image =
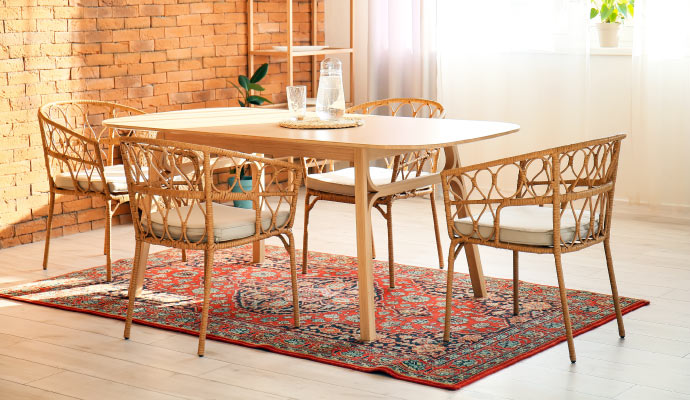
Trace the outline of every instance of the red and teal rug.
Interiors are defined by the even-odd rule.
[[[488,298],[474,300],[468,275],[456,274],[451,342],[445,344],[442,339],[446,271],[398,264],[396,271],[397,289],[388,288],[387,262],[375,262],[375,291],[378,340],[371,343],[358,342],[357,266],[354,257],[312,253],[310,273],[298,276],[302,327],[295,329],[290,326],[292,313],[289,265],[284,248],[267,246],[266,262],[262,265],[252,264],[249,246],[216,252],[208,338],[369,372],[380,371],[399,379],[449,389],[457,389],[565,340],[558,288],[524,282],[521,286],[521,315],[512,316],[512,281],[487,277]],[[136,303],[135,322],[196,335],[200,318],[203,272],[203,252],[190,252],[187,263],[181,261],[177,250],[168,250],[149,256],[144,293]],[[96,267],[33,283],[0,290],[0,297],[120,319],[125,315],[131,259],[113,262],[113,282],[106,283],[104,267]],[[574,332],[580,334],[615,319],[611,296],[570,289],[568,293]],[[620,298],[625,313],[648,304],[644,299]],[[134,338],[137,334],[135,325],[131,331]],[[564,351],[563,363],[569,362]]]

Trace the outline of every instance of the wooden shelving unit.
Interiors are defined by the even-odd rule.
[[[350,94],[348,103],[353,103],[354,96],[354,0],[350,0],[350,27],[349,48],[327,48],[319,50],[297,51],[293,42],[293,0],[284,0],[287,4],[287,37],[286,50],[282,51],[271,49],[254,49],[254,0],[248,0],[247,14],[248,28],[248,77],[252,74],[255,68],[254,56],[263,56],[282,57],[286,59],[288,72],[288,81],[285,86],[290,86],[294,84],[294,57],[311,57],[312,67],[312,92],[308,97],[315,98],[318,88],[318,79],[319,67],[316,56],[340,54],[349,54],[350,62],[349,68],[350,86]],[[317,46],[318,20],[317,22],[318,0],[311,0],[311,46]]]

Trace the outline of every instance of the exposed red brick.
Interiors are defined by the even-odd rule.
[[[93,54],[91,55],[86,55],[85,60],[87,65],[112,65],[114,58],[112,54]]]
[[[142,16],[160,16],[165,15],[165,10],[164,5],[153,5],[150,4],[146,5],[140,5],[139,8],[139,15]]]
[[[74,99],[89,99],[121,102],[150,112],[236,105],[237,90],[228,86],[228,79],[236,81],[238,73],[247,74],[246,0],[107,0],[0,0],[0,96],[0,234],[0,248],[44,239],[48,197],[48,189],[40,135],[36,122],[36,107],[51,101]],[[59,236],[103,227],[103,200],[59,195],[57,199],[52,236]],[[286,25],[285,2],[256,0],[255,45],[267,48],[284,42]],[[266,87],[266,97],[273,98],[284,89],[286,74],[285,63],[278,59],[257,58],[256,63],[271,61],[268,77],[261,83]],[[308,44],[310,39],[309,0],[296,0],[294,4],[294,37],[297,44]],[[295,62],[295,78],[309,85],[311,65],[309,59]],[[126,204],[113,220],[114,224],[130,222],[132,217]],[[323,2],[319,2],[319,29],[323,30]],[[324,34],[320,31],[316,37],[323,42]]]
[[[107,65],[100,67],[100,77],[103,78],[117,77],[127,75],[128,70],[126,65]]]

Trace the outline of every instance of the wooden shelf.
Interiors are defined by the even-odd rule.
[[[248,51],[247,76],[254,74],[255,64],[254,57],[259,56],[285,57],[287,64],[287,79],[286,86],[294,85],[294,57],[311,57],[311,90],[310,97],[316,97],[318,86],[318,67],[317,56],[341,54],[349,55],[349,61],[350,95],[347,103],[353,103],[354,93],[354,0],[349,0],[350,7],[349,14],[350,23],[349,48],[327,48],[319,50],[297,51],[288,52],[271,49],[254,49],[254,0],[248,0],[247,9],[247,15],[248,27],[247,31],[248,39]],[[318,2],[323,0],[311,0],[311,26],[310,45],[317,46],[318,8]],[[287,20],[286,45],[295,46],[293,39],[293,0],[284,0],[286,4]],[[270,0],[277,2],[282,0]]]
[[[334,54],[345,54],[352,53],[354,49],[348,48],[327,48],[327,49],[304,51],[292,51],[292,57],[309,56],[327,55]],[[253,50],[249,51],[249,55],[262,56],[287,56],[289,52],[283,51],[268,49],[263,50]]]

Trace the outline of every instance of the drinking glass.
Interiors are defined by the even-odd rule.
[[[292,114],[297,120],[301,120],[304,118],[306,111],[306,86],[286,86],[288,106]]]

